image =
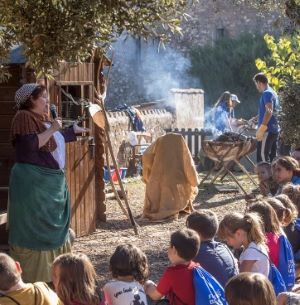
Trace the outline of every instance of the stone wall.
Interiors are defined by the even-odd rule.
[[[233,6],[231,0],[214,0],[216,1],[199,0],[199,2],[187,9],[187,13],[191,18],[182,22],[183,36],[173,36],[171,43],[174,48],[178,48],[184,52],[189,46],[194,45],[202,46],[208,44],[213,45],[216,40],[222,37],[236,37],[242,33],[274,33],[272,34],[279,33],[283,30],[286,20],[281,16],[274,12],[261,12],[244,4],[244,5]]]
[[[118,112],[108,112],[108,118],[110,126],[110,136],[115,156],[119,161],[119,166],[124,166],[122,153],[123,155],[124,144],[128,144],[128,133],[132,130],[128,115],[124,112],[120,111]],[[152,140],[154,140],[165,133],[164,129],[172,128],[174,127],[175,119],[171,113],[163,109],[154,109],[152,110],[147,110],[141,111],[142,119],[147,132],[152,134]]]

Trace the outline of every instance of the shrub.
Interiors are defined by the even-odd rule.
[[[199,79],[205,92],[205,98],[206,106],[210,107],[214,105],[221,93],[227,90],[237,95],[242,102],[236,109],[236,116],[239,117],[249,118],[257,113],[259,93],[257,92],[252,80],[253,77],[258,71],[255,65],[255,59],[259,57],[264,57],[268,55],[268,50],[262,36],[259,35],[244,34],[235,39],[225,38],[216,42],[214,46],[195,47],[190,52],[191,65],[190,74],[194,77]]]
[[[265,41],[268,48],[271,52],[270,56],[264,60],[258,58],[256,61],[257,68],[267,75],[271,84],[275,89],[280,90],[279,96],[282,108],[279,114],[280,123],[283,134],[283,139],[285,143],[300,146],[300,126],[299,122],[300,116],[300,32],[295,32],[291,35],[284,36],[276,40],[273,36],[267,35],[264,36]]]

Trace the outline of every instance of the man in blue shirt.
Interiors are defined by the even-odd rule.
[[[271,162],[276,156],[278,135],[279,133],[279,128],[278,121],[276,117],[279,107],[279,103],[277,95],[273,89],[268,85],[268,80],[266,76],[262,73],[257,73],[253,79],[255,83],[257,90],[262,93],[259,101],[258,118],[258,128],[256,133],[257,145],[257,162],[265,161],[266,162]]]

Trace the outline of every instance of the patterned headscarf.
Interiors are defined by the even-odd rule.
[[[32,93],[39,85],[40,84],[35,83],[28,83],[26,84],[25,84],[20,88],[16,91],[15,98],[16,105],[17,109],[19,109],[21,105],[25,103],[28,99]]]

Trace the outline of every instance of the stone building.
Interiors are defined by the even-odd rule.
[[[213,45],[216,40],[226,37],[233,38],[243,33],[268,33],[277,34],[283,29],[285,20],[276,13],[259,12],[255,9],[245,5],[233,6],[231,0],[200,0],[192,6],[187,7],[186,12],[189,17],[182,22],[183,36],[170,36],[170,42],[166,49],[160,48],[157,41],[146,41],[129,37],[122,37],[113,45],[114,51],[114,65],[111,72],[107,101],[108,107],[112,108],[116,105],[125,103],[138,104],[146,100],[168,99],[168,93],[171,88],[201,88],[200,82],[190,78],[187,72],[190,65],[187,55],[188,50],[194,46]]]

